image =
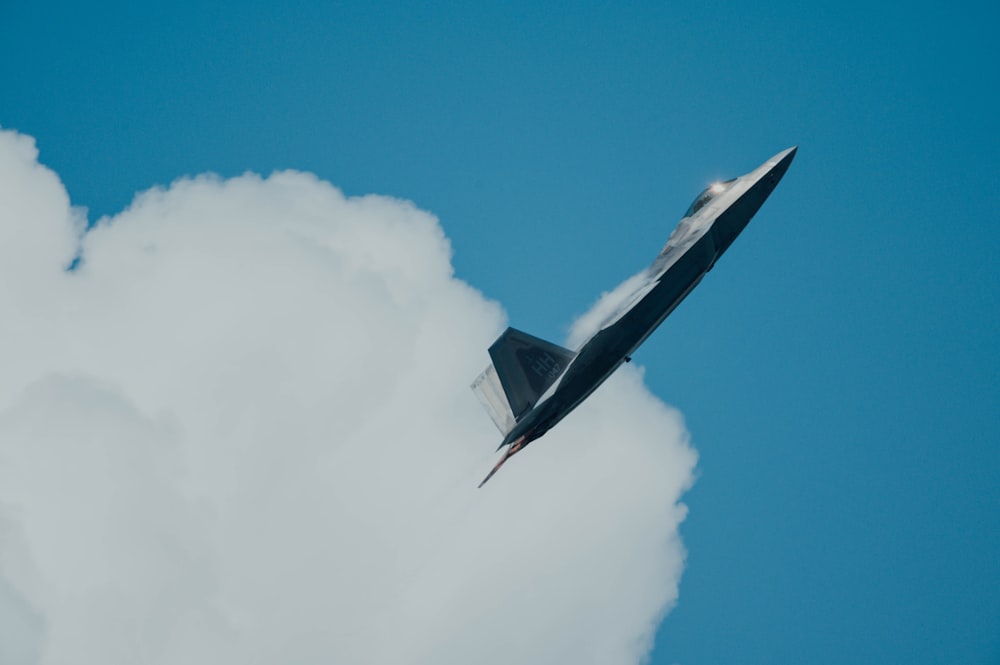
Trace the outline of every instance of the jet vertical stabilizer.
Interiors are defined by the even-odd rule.
[[[488,350],[513,415],[516,421],[533,407],[540,397],[558,378],[565,371],[575,354],[570,350],[509,327]]]
[[[494,366],[490,364],[476,379],[471,386],[473,391],[501,433],[504,437],[514,428],[516,422]]]

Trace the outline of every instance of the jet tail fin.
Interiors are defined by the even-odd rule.
[[[471,388],[501,433],[504,437],[515,427],[516,421],[509,405],[495,367],[491,363],[472,383]]]
[[[538,400],[566,369],[575,354],[569,350],[513,328],[508,328],[489,348],[495,373],[504,392],[509,409],[515,421],[520,419]]]

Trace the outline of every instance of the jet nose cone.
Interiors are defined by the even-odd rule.
[[[788,169],[797,152],[797,146],[793,146],[775,156],[771,161],[775,163],[771,171],[774,178],[775,183],[780,180]]]
[[[782,166],[786,169],[792,162],[797,152],[798,147],[796,145],[777,154],[772,160],[772,161],[777,163],[777,165]]]

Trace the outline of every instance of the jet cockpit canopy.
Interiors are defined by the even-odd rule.
[[[724,192],[735,182],[736,178],[725,181],[714,183],[699,194],[688,209],[684,216],[685,218],[692,216],[713,199]]]

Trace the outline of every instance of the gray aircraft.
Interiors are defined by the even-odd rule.
[[[484,485],[509,458],[543,435],[577,407],[624,362],[629,362],[634,351],[699,283],[767,199],[791,164],[797,150],[796,146],[779,153],[746,175],[710,185],[695,199],[651,266],[634,278],[636,289],[622,298],[600,326],[575,352],[509,327],[488,349],[492,362],[471,386],[504,437],[498,449],[509,448],[478,487]]]

